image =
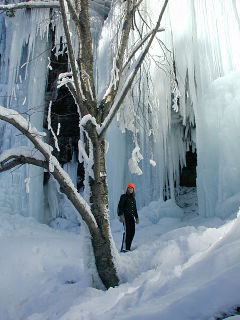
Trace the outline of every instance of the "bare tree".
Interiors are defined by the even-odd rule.
[[[141,66],[157,33],[162,30],[160,25],[168,0],[164,0],[163,5],[156,24],[143,39],[139,40],[128,59],[124,59],[136,11],[144,0],[127,0],[121,2],[124,7],[124,15],[121,28],[119,44],[115,58],[115,80],[111,81],[101,102],[97,103],[93,71],[93,62],[92,41],[88,8],[89,0],[61,0],[52,2],[25,2],[13,5],[1,5],[0,10],[12,10],[24,8],[43,7],[60,7],[61,14],[68,50],[69,60],[71,68],[71,72],[60,75],[59,80],[59,86],[63,84],[67,86],[74,98],[80,114],[80,137],[79,146],[82,158],[86,165],[92,164],[88,173],[90,192],[89,204],[83,199],[74,186],[67,174],[59,164],[57,160],[52,154],[52,148],[44,141],[42,136],[29,122],[14,110],[0,107],[0,119],[9,122],[29,138],[39,152],[41,156],[32,153],[11,151],[1,155],[0,171],[8,170],[20,164],[27,163],[47,168],[60,185],[62,190],[73,204],[87,225],[90,232],[95,261],[99,276],[106,288],[118,285],[119,281],[114,260],[113,246],[109,223],[108,198],[108,189],[106,179],[105,152],[105,136],[108,128],[130,89],[135,77]],[[70,13],[71,19],[73,21],[78,39],[78,51],[75,57],[66,10]],[[122,77],[128,65],[129,71],[123,85]],[[140,51],[137,61],[133,62],[134,55]]]

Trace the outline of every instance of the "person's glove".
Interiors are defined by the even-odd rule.
[[[125,221],[124,215],[120,215],[119,217],[119,221],[122,223],[126,222]]]
[[[136,218],[136,224],[139,224],[139,218]]]

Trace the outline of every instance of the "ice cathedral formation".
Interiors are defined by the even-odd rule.
[[[240,3],[236,0],[183,0],[169,1],[161,25],[162,31],[157,36],[131,90],[107,133],[108,150],[106,155],[111,218],[115,218],[118,199],[130,180],[135,182],[139,209],[156,200],[175,199],[179,186],[196,187],[200,215],[207,217],[214,216],[227,218],[237,211],[240,204],[240,153],[239,149],[240,95]],[[57,154],[59,161],[69,173],[81,193],[84,188],[83,184],[84,168],[78,162],[78,113],[73,100],[65,87],[56,88],[57,74],[66,71],[68,65],[61,21],[57,10],[43,9],[24,9],[7,12],[0,11],[0,105],[17,110],[30,119],[34,126],[47,133],[47,140],[54,144],[54,137],[58,140],[60,150]],[[60,216],[74,223],[76,219],[71,206],[60,191],[56,182],[42,168],[26,165],[0,175],[0,204],[1,212],[35,217],[39,221],[49,223]],[[123,0],[109,1],[92,0],[89,8],[93,41],[95,82],[100,99],[110,80],[119,22],[125,5]],[[163,1],[155,0],[144,0],[131,32],[128,53],[139,37],[139,30],[145,31],[156,21]],[[10,148],[30,145],[29,141],[10,125],[0,121],[0,153]],[[51,115],[47,110],[51,101]]]

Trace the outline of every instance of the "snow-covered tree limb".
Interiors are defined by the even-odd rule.
[[[27,157],[23,155],[15,155],[13,154],[0,163],[0,172],[6,171],[11,169],[19,165],[26,164],[30,164],[44,168],[44,169],[48,169],[48,165],[47,161],[43,161],[32,157]]]
[[[68,86],[69,83],[71,83],[74,90],[73,91],[75,96],[76,92],[75,85],[74,83],[73,76],[72,72],[65,72],[67,73],[63,73],[59,74],[57,82],[57,89],[58,89],[65,85],[66,86]]]
[[[10,4],[0,4],[0,10],[6,11],[9,10],[17,9],[46,8],[60,8],[60,6],[59,1],[29,1],[25,2]],[[94,0],[90,2],[89,6],[94,9],[94,8],[98,8],[102,10],[107,9],[105,8],[110,9],[110,1],[108,1]],[[78,13],[79,11],[80,6],[79,4],[79,0],[76,0],[76,9]]]
[[[17,147],[6,150],[0,154],[0,163],[2,166],[10,160],[15,158],[22,157],[29,158],[33,158],[36,160],[38,160],[44,162],[45,160],[45,158],[37,149],[24,146],[20,147]]]
[[[40,8],[60,8],[60,5],[58,1],[35,1],[27,1],[29,2],[24,2],[12,4],[6,4],[4,5],[0,4],[0,10],[7,11],[5,10],[21,9]]]
[[[37,165],[43,164],[43,168],[45,168],[45,164],[49,164],[51,162],[52,171],[50,172],[58,182],[60,184],[61,188],[66,195],[71,201],[89,227],[90,232],[94,234],[99,232],[97,228],[97,224],[95,219],[88,204],[87,203],[78,192],[67,173],[63,170],[56,158],[52,154],[52,147],[43,141],[41,135],[36,128],[31,125],[28,121],[15,110],[5,108],[0,105],[0,119],[5,121],[11,124],[15,127],[27,137],[32,142],[36,149],[40,151],[45,158],[45,160],[43,161],[33,157],[26,157],[23,155],[12,160],[9,164],[9,169],[11,169],[13,165],[18,165],[20,160],[28,161],[32,161],[32,165],[33,164],[37,163]],[[5,161],[5,168],[7,168],[8,162]]]

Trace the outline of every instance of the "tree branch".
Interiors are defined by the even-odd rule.
[[[82,93],[81,84],[79,81],[78,72],[76,66],[76,61],[72,45],[70,33],[67,21],[67,17],[65,7],[64,0],[59,0],[60,5],[61,9],[63,24],[67,43],[69,56],[69,59],[73,75],[73,79],[74,79],[77,102],[81,110],[82,115],[84,115],[88,114],[88,110],[82,102],[84,99],[84,97]]]
[[[125,63],[122,70],[124,70],[130,62],[133,57],[137,52],[144,44],[147,41],[154,31],[154,29],[152,30],[146,35],[145,36],[135,47],[130,55],[128,59]],[[165,31],[165,29],[163,28],[161,28],[157,31],[160,32]]]
[[[5,5],[0,4],[0,10],[7,11],[7,10],[18,9],[47,8],[60,8],[60,6],[59,1],[57,1],[53,0],[53,1],[46,2],[48,1],[31,1],[18,3],[12,4],[3,4]],[[103,9],[105,8],[109,9],[111,7],[107,4],[99,3],[99,1],[95,0],[93,1],[91,1],[89,5],[91,7],[93,7],[93,4],[98,7]],[[76,9],[77,13],[79,13],[80,7],[79,0],[75,0]]]
[[[80,11],[80,0],[74,0],[76,13],[78,15]]]
[[[133,18],[134,15],[137,8],[138,7],[135,8],[132,2],[132,0],[127,0],[126,7],[126,12],[124,20],[122,26],[122,30],[120,42],[116,56],[114,58],[115,64],[116,65],[112,67],[117,69],[112,71],[119,73],[118,74],[118,79],[112,83],[112,80],[105,94],[103,99],[100,104],[100,106],[104,107],[104,112],[103,119],[101,120],[105,119],[108,114],[109,113],[113,103],[118,91],[120,81],[120,77],[122,73],[122,69],[124,56],[127,46],[130,32],[132,26]]]
[[[136,8],[138,8],[143,1],[144,0],[140,0],[133,6]]]
[[[48,169],[48,165],[47,161],[40,160],[35,158],[27,157],[26,157],[23,155],[10,155],[7,160],[6,158],[4,161],[0,162],[0,172],[3,172],[11,169],[19,165],[26,164],[31,164],[36,166],[41,167],[45,169]]]
[[[66,0],[68,7],[70,13],[73,21],[74,21],[76,28],[78,36],[79,40],[80,39],[81,31],[80,33],[79,20],[77,13],[72,4],[70,0]]]
[[[167,5],[169,0],[165,0],[157,22],[154,29],[153,28],[152,34],[148,43],[136,62],[132,67],[129,75],[120,94],[118,99],[116,99],[108,115],[105,119],[102,125],[98,131],[100,138],[103,138],[105,134],[107,129],[111,123],[116,114],[120,107],[127,94],[130,89],[135,77],[143,62],[145,57],[146,56],[155,37],[159,29],[161,21]]]
[[[13,4],[0,5],[0,10],[6,11],[8,10],[19,9],[23,9],[40,8],[60,8],[59,2],[57,1],[52,1],[48,2],[40,1],[37,2],[33,1],[28,1],[30,2],[25,2]]]

